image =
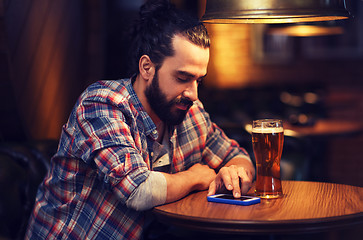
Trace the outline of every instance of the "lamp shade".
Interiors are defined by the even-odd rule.
[[[306,22],[325,21],[345,19],[349,17],[349,13],[346,8],[345,0],[207,0],[205,13],[202,19],[203,22],[210,23],[287,23]]]

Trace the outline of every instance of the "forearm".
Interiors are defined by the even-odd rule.
[[[191,173],[187,171],[177,173],[173,174],[162,173],[166,179],[167,185],[167,192],[166,201],[167,203],[175,201],[185,196],[192,191],[196,190],[196,184],[193,178],[192,174]]]
[[[146,181],[141,184],[132,194],[126,202],[127,206],[136,210],[141,211],[149,209],[155,206],[160,205],[166,203],[175,201],[183,197],[192,191],[197,190],[201,187],[198,179],[192,171],[188,170],[189,171],[185,171],[173,174],[169,174],[162,172],[151,172],[149,176]]]
[[[162,173],[165,177],[167,184],[167,193],[166,202],[172,202],[177,200],[187,195],[192,191],[204,190],[208,189],[209,185],[214,179],[216,175],[213,169],[209,168],[207,165],[195,164],[188,170],[172,174]]]
[[[196,173],[193,169],[188,169],[190,170],[179,172],[174,174],[170,174],[162,172],[151,172],[149,178],[137,188],[137,189],[130,197],[126,202],[127,206],[139,211],[149,209],[160,204],[172,202],[182,198],[188,194],[192,191],[199,190],[203,190],[207,188],[203,184],[203,179],[199,179],[201,175]]]

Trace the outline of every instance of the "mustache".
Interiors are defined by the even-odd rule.
[[[174,100],[174,104],[182,104],[186,106],[191,107],[193,105],[193,101],[189,100],[191,99],[180,97],[182,98],[178,98]]]

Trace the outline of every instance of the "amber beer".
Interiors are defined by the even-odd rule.
[[[282,124],[282,120],[276,120],[266,119],[264,120],[257,120],[253,121],[252,136],[253,149],[256,160],[256,167],[257,171],[255,192],[257,196],[264,198],[277,198],[282,196],[282,190],[280,174],[280,162],[282,153],[284,137]]]

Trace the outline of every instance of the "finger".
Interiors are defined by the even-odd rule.
[[[228,189],[226,190],[232,191],[233,190],[233,186],[229,171],[229,168],[225,167],[221,169],[218,174],[219,175],[219,179],[221,179],[223,183],[222,186],[224,185],[225,189]]]
[[[251,187],[252,181],[252,180],[248,175],[248,174],[244,168],[240,168],[238,172],[238,174],[240,178],[241,183],[241,187],[242,195],[245,195]]]
[[[233,194],[235,198],[239,198],[241,195],[240,182],[239,177],[237,171],[239,169],[235,168],[237,167],[231,166],[229,168],[229,176],[230,176],[233,188]]]
[[[216,184],[215,180],[210,183],[208,191],[207,196],[214,195],[216,192]]]

